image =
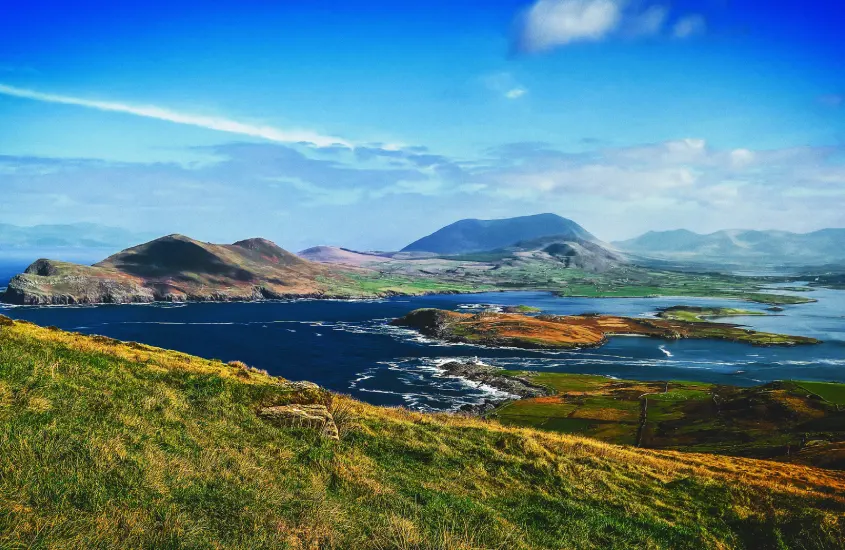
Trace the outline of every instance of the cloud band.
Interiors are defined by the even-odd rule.
[[[15,97],[50,103],[78,106],[102,111],[117,112],[174,123],[204,128],[212,130],[255,137],[282,143],[295,143],[306,142],[321,147],[336,145],[352,147],[350,143],[342,139],[304,130],[284,130],[270,126],[248,124],[221,117],[205,116],[182,113],[155,106],[140,106],[114,102],[100,101],[39,92],[0,84],[0,94]]]

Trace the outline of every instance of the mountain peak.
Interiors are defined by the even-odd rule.
[[[181,234],[170,234],[119,252],[92,266],[42,259],[29,266],[24,273],[12,279],[3,298],[13,303],[28,304],[57,303],[114,303],[193,300],[206,301],[247,300],[319,294],[326,285],[320,278],[335,276],[327,267],[299,258],[266,239],[255,238],[224,245],[198,241]]]
[[[250,238],[241,240],[234,243],[233,242],[233,246],[239,246],[241,247],[255,250],[266,247],[281,248],[275,243],[267,239],[258,237],[253,237],[255,238]]]
[[[552,213],[544,213],[534,215],[492,220],[470,219],[460,220],[444,227],[428,236],[418,240],[402,249],[403,252],[430,252],[440,254],[460,254],[493,250],[507,247],[519,242],[554,236],[558,237],[562,240],[580,240],[596,242],[596,238],[582,227],[573,221]]]
[[[302,259],[282,248],[272,241],[262,238],[249,238],[234,243],[231,247],[236,247],[258,255],[262,260],[277,264],[293,265],[303,263]]]

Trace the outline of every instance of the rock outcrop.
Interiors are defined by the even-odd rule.
[[[291,404],[261,408],[258,412],[259,416],[269,422],[283,427],[296,428],[304,428],[316,431],[323,437],[335,440],[339,440],[339,434],[337,426],[331,413],[325,405],[315,404]]]
[[[531,397],[539,397],[552,394],[551,390],[543,386],[535,384],[522,377],[510,376],[503,374],[503,369],[494,366],[473,362],[466,362],[452,361],[438,366],[448,375],[481,383],[520,398]]]

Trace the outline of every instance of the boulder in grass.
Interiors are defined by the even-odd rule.
[[[261,408],[257,415],[270,422],[285,427],[303,428],[312,429],[319,432],[321,436],[338,441],[339,437],[338,430],[333,417],[326,406],[317,404],[291,404]]]

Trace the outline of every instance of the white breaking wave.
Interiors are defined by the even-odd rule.
[[[358,373],[350,382],[349,388],[362,392],[399,396],[407,407],[423,411],[454,411],[467,404],[479,404],[489,400],[500,401],[517,397],[495,388],[476,382],[453,376],[444,376],[444,370],[438,367],[447,361],[467,361],[467,357],[454,357],[450,358],[402,358],[392,361],[377,362],[379,366]],[[385,384],[400,384],[403,388],[416,389],[417,391],[386,389]]]

